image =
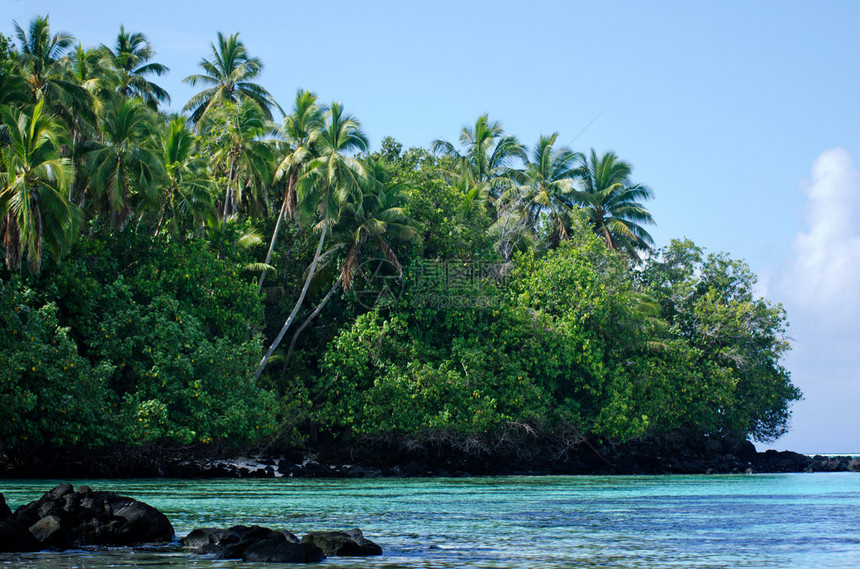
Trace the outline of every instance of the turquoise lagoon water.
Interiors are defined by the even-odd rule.
[[[308,530],[360,528],[386,552],[381,557],[358,559],[330,558],[317,567],[418,568],[752,568],[775,567],[860,568],[860,473],[817,474],[694,476],[598,476],[441,479],[311,480],[304,479],[71,481],[134,496],[161,509],[170,518],[180,537],[196,527],[258,524],[290,530],[299,535]],[[0,567],[44,567],[101,569],[111,567],[181,568],[243,568],[255,565],[201,557],[173,546],[141,550],[118,549],[24,554],[0,554]],[[0,481],[0,488],[12,508],[37,498],[55,481]]]

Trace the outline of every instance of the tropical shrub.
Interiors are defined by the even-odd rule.
[[[79,354],[75,341],[69,337],[69,329],[59,325],[57,304],[41,301],[35,291],[23,284],[19,277],[0,283],[0,359],[3,363],[0,381],[0,449],[21,445],[35,445],[46,443],[58,446],[80,444],[97,446],[114,440],[118,421],[115,398],[107,386],[113,369],[108,362],[91,363]]]

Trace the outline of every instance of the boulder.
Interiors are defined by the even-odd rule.
[[[142,543],[169,542],[174,539],[174,531],[172,525],[166,516],[155,508],[144,503],[130,498],[119,497],[111,506],[115,517],[126,522],[125,526],[122,530],[122,540],[128,545]]]
[[[846,456],[835,456],[831,457],[819,455],[815,455],[806,470],[810,472],[844,472],[850,469],[851,458]]]
[[[250,527],[242,533],[241,538],[243,540],[262,540],[277,537],[278,531],[256,525]]]
[[[321,561],[326,557],[321,549],[311,544],[290,542],[283,538],[272,538],[258,541],[248,546],[245,550],[242,557],[243,561],[250,562],[302,563],[313,563]]]
[[[213,554],[220,559],[243,559],[246,550],[253,545],[265,541],[275,541],[289,543],[299,543],[298,538],[290,532],[285,530],[275,530],[259,526],[235,526],[228,529],[206,528],[194,530],[181,540],[186,547],[193,547],[200,544],[195,551],[199,554]]]
[[[173,528],[166,516],[151,506],[137,500],[110,492],[95,492],[83,485],[76,493],[70,484],[61,484],[46,493],[39,499],[18,508],[11,517],[4,520],[2,529],[5,551],[34,551],[32,542],[23,538],[17,546],[11,537],[25,532],[37,543],[35,550],[47,548],[63,548],[88,545],[134,545],[157,542],[171,542],[174,537]]]
[[[17,524],[11,519],[0,521],[0,553],[21,552],[28,552],[37,551],[41,548],[40,544],[27,528]]]
[[[249,540],[241,540],[236,543],[223,546],[215,546],[211,544],[208,546],[204,546],[196,551],[201,554],[210,553],[215,553],[216,558],[221,559],[242,559],[246,549],[255,543],[263,540],[251,539]]]
[[[326,555],[339,556],[373,556],[382,554],[382,548],[377,544],[363,537],[361,530],[357,528],[346,532],[310,532],[301,538],[301,543],[313,545],[320,548]]]
[[[850,462],[848,466],[848,470],[854,472],[860,472],[860,457],[853,457]]]
[[[196,529],[180,540],[181,543],[184,547],[198,549],[208,544],[217,546],[226,545],[238,542],[241,537],[241,532],[234,531],[231,529],[206,528]]]
[[[345,532],[312,532],[303,537],[301,541],[289,531],[272,529],[259,526],[235,526],[226,530],[211,528],[196,529],[181,540],[185,547],[196,547],[197,554],[213,554],[218,559],[240,559],[247,562],[306,563],[320,562],[328,554],[339,556],[365,556],[382,554],[382,548],[365,538],[360,530],[356,529]],[[232,543],[225,543],[225,536],[239,541]]]
[[[5,498],[1,492],[0,494],[0,521],[2,521],[12,517],[13,513],[5,501]]]
[[[779,473],[780,472],[802,472],[810,467],[812,460],[808,456],[788,451],[783,451],[779,452],[773,449],[769,449],[763,453],[758,453],[753,462],[753,466],[757,472]]]
[[[72,543],[67,533],[62,527],[60,518],[54,515],[50,515],[41,519],[30,527],[29,531],[38,542],[44,547],[56,547],[63,549],[70,547]]]

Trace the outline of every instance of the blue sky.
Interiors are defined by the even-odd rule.
[[[773,446],[807,452],[860,452],[860,433],[855,427],[860,398],[860,180],[855,162],[860,156],[860,44],[856,31],[860,22],[860,1],[603,2],[373,2],[165,2],[0,0],[0,33],[13,34],[12,19],[25,27],[35,14],[50,14],[52,29],[72,32],[86,47],[113,41],[120,25],[146,34],[171,73],[158,82],[171,93],[178,111],[195,91],[180,82],[194,72],[218,32],[239,33],[250,52],[265,63],[261,81],[286,109],[299,87],[316,91],[323,100],[338,100],[361,120],[375,148],[389,134],[405,145],[428,145],[435,137],[455,140],[461,127],[485,112],[528,145],[554,130],[576,150],[613,150],[634,166],[634,179],[652,186],[657,197],[649,204],[658,224],[651,232],[659,246],[684,236],[709,249],[745,259],[761,277],[761,293],[787,307],[795,349],[785,362],[807,398],[796,405],[792,431]]]

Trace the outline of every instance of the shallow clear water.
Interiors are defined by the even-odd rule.
[[[138,498],[162,510],[171,520],[179,537],[197,527],[259,524],[289,530],[298,535],[310,530],[362,528],[366,536],[380,544],[386,553],[382,557],[357,559],[329,558],[318,567],[425,568],[571,568],[576,567],[683,568],[793,567],[860,568],[860,473],[821,474],[697,476],[538,477],[442,479],[310,480],[305,479],[72,481],[75,486],[85,483],[98,490],[112,490]],[[254,565],[197,556],[173,546],[143,550],[122,549],[10,555],[0,553],[0,566],[104,569],[109,567],[240,568]],[[0,488],[12,508],[35,499],[54,485],[52,481],[0,481]]]

